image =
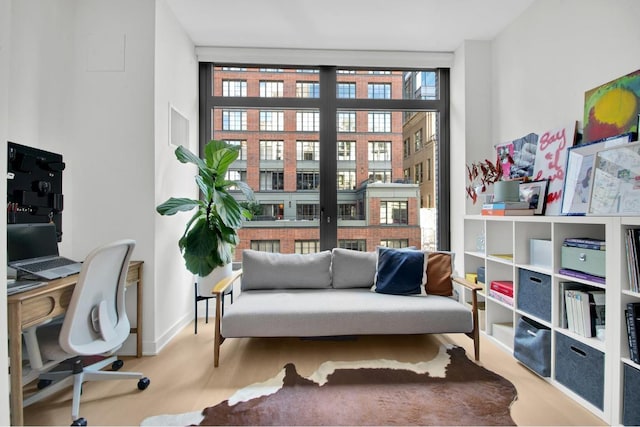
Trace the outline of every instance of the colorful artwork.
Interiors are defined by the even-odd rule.
[[[563,196],[563,191],[566,169],[566,165],[568,149],[575,144],[577,123],[575,122],[569,126],[548,131],[541,133],[539,138],[535,161],[533,180],[549,179],[549,183],[546,201],[545,215],[560,215]]]
[[[538,135],[534,133],[530,134],[507,143],[496,146],[503,169],[504,176],[510,179],[516,179],[526,177],[532,177],[534,172],[534,166],[537,148],[538,139]],[[510,159],[504,155],[500,155],[509,153]]]
[[[583,143],[591,142],[613,136],[638,131],[638,115],[640,111],[640,69],[629,74],[585,92],[584,130],[583,135]]]

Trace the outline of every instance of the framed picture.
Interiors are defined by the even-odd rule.
[[[568,151],[567,162],[562,203],[561,214],[566,215],[584,215],[588,212],[592,181],[593,170],[595,162],[595,156],[597,152],[612,147],[631,142],[635,138],[632,132],[617,136],[608,138],[586,144],[570,147]]]
[[[640,215],[640,142],[621,145],[600,151],[596,155],[592,188],[589,209],[589,214],[604,215]]]
[[[534,209],[534,215],[544,215],[546,206],[546,199],[549,181],[546,179],[542,180],[523,182],[520,183],[519,188],[520,200],[528,202],[530,208]]]

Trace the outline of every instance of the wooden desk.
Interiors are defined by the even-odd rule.
[[[47,320],[65,313],[68,306],[79,275],[78,274],[55,280],[42,287],[28,291],[7,296],[8,310],[8,329],[10,373],[10,397],[11,425],[23,425],[23,388],[22,355],[22,331],[29,327],[40,324]],[[131,333],[136,333],[137,357],[142,357],[142,273],[143,261],[130,261],[127,277],[127,286],[137,285],[137,299],[136,328],[132,328]]]

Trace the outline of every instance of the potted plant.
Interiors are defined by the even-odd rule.
[[[183,146],[176,147],[175,154],[180,163],[192,163],[198,167],[198,175],[194,178],[201,192],[201,199],[181,198],[170,198],[155,208],[160,215],[173,215],[180,211],[189,211],[195,209],[195,213],[187,223],[183,236],[179,239],[178,244],[188,270],[202,278],[208,278],[215,269],[222,268],[223,272],[216,274],[207,282],[213,285],[219,280],[231,272],[231,266],[233,251],[238,242],[237,230],[241,227],[243,218],[251,219],[251,213],[228,192],[232,188],[240,189],[248,200],[253,201],[254,197],[252,189],[245,182],[225,180],[225,175],[228,168],[238,156],[239,147],[222,141],[212,140],[205,147],[203,160]],[[197,283],[202,287],[200,279]]]
[[[517,189],[519,182],[515,181],[504,180],[504,173],[502,165],[502,160],[499,154],[494,162],[488,159],[482,161],[471,163],[471,165],[466,165],[467,171],[467,176],[469,183],[466,188],[467,196],[472,199],[473,203],[475,204],[480,193],[484,193],[489,185],[503,182],[508,183],[514,182],[513,186]],[[513,164],[513,158],[507,153],[504,161]],[[499,200],[503,202],[508,200]]]

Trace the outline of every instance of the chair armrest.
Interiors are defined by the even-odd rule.
[[[224,278],[217,283],[212,290],[212,293],[218,296],[224,294],[227,289],[232,286],[235,281],[242,276],[244,270],[241,269],[234,271],[231,275]]]

